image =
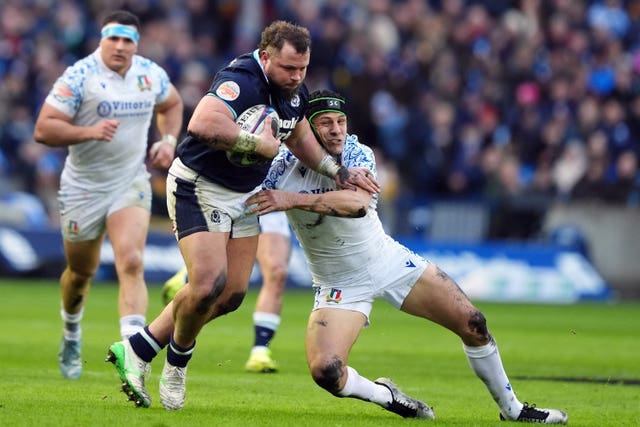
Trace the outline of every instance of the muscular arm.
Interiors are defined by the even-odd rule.
[[[73,118],[68,116],[49,104],[44,103],[39,114],[35,125],[34,134],[34,138],[37,142],[54,147],[59,147],[72,145],[85,142],[91,140],[99,140],[110,141],[114,135],[119,124],[119,120],[107,119],[103,120],[92,126],[79,126],[73,124]]]
[[[182,99],[173,85],[170,85],[170,96],[164,101],[156,106],[156,122],[160,135],[171,135],[176,138],[179,137],[182,125],[183,115],[183,104]]]
[[[294,209],[299,209],[331,216],[357,218],[366,216],[372,194],[358,187],[354,190],[337,190],[319,194],[297,193],[278,190],[263,190],[249,197],[246,202],[247,206],[255,205],[249,213],[265,214],[276,210],[283,211]]]
[[[237,142],[241,129],[234,121],[231,111],[224,103],[214,96],[210,95],[205,95],[198,104],[195,109],[191,119],[188,125],[187,132],[202,142],[213,148],[227,151],[233,149]],[[277,153],[280,142],[272,135],[270,123],[271,118],[267,118],[265,124],[263,131],[259,134],[260,142],[254,152],[268,159],[273,158]]]
[[[149,156],[151,160],[151,164],[154,168],[165,169],[169,167],[175,156],[175,149],[182,125],[183,109],[183,104],[182,99],[173,85],[170,85],[170,96],[163,102],[157,105],[155,109],[156,113],[156,121],[157,127],[162,139],[154,143],[149,150]]]
[[[232,114],[228,107],[221,101],[215,97],[210,95],[205,95],[196,106],[187,127],[187,133],[211,147],[223,150],[228,150],[233,146],[240,131],[239,126],[234,126],[234,122]]]

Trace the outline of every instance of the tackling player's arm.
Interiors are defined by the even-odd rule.
[[[51,105],[45,102],[43,105],[36,121],[34,132],[34,138],[37,142],[54,147],[59,147],[77,144],[92,140],[110,141],[115,134],[120,122],[113,119],[105,119],[92,126],[79,126],[73,124],[73,118],[67,115]]]
[[[261,134],[252,134],[241,129],[235,122],[229,107],[214,95],[205,95],[197,105],[187,127],[187,133],[210,147],[226,151],[253,152],[269,159],[277,154],[280,143],[271,133],[271,117],[265,118],[265,125]]]
[[[356,186],[355,190],[341,190],[331,191],[320,194],[297,193],[279,190],[262,190],[248,198],[246,202],[247,207],[254,205],[249,212],[261,215],[274,211],[284,211],[292,209],[299,209],[325,215],[355,218],[364,217],[367,213],[372,194]]]
[[[297,124],[293,133],[285,142],[287,146],[293,153],[298,158],[306,165],[319,173],[334,179],[340,188],[354,190],[358,187],[363,189],[371,193],[380,193],[380,187],[372,174],[361,168],[347,168],[343,166],[339,166],[335,160],[322,147],[318,142],[311,129],[308,120],[305,118]]]

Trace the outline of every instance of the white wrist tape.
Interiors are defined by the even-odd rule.
[[[250,153],[255,152],[260,143],[260,137],[245,130],[241,130],[235,141],[234,145],[231,149],[232,151],[239,152]]]
[[[340,168],[340,167],[336,161],[333,157],[327,154],[323,158],[318,165],[316,169],[317,172],[333,179],[337,174]]]
[[[164,134],[161,140],[162,143],[168,143],[172,145],[175,148],[177,144],[177,138],[170,134]]]

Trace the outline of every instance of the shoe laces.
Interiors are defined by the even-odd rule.
[[[544,411],[537,408],[535,403],[530,405],[528,402],[524,402],[523,407],[518,418],[518,420],[522,421],[543,422],[548,418],[549,412]]]
[[[418,402],[405,394],[396,386],[392,383],[377,382],[377,383],[386,387],[391,393],[392,399],[386,409],[404,417],[415,417],[419,408]]]
[[[165,386],[172,392],[181,391],[183,390],[186,376],[186,368],[182,367],[172,366],[168,366],[163,374],[163,378]]]

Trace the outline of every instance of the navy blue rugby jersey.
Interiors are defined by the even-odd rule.
[[[262,104],[270,105],[278,112],[280,129],[278,136],[282,142],[290,136],[298,122],[302,120],[308,99],[308,90],[304,84],[293,98],[283,98],[278,89],[270,85],[259,63],[258,50],[253,52],[241,55],[217,73],[207,95],[215,96],[224,102],[232,112],[235,119],[247,109],[255,105]],[[229,189],[240,192],[248,192],[261,184],[269,169],[270,163],[259,164],[248,166],[237,166],[229,161],[224,150],[211,148],[194,137],[189,136],[178,146],[177,153],[183,163],[205,177]]]

